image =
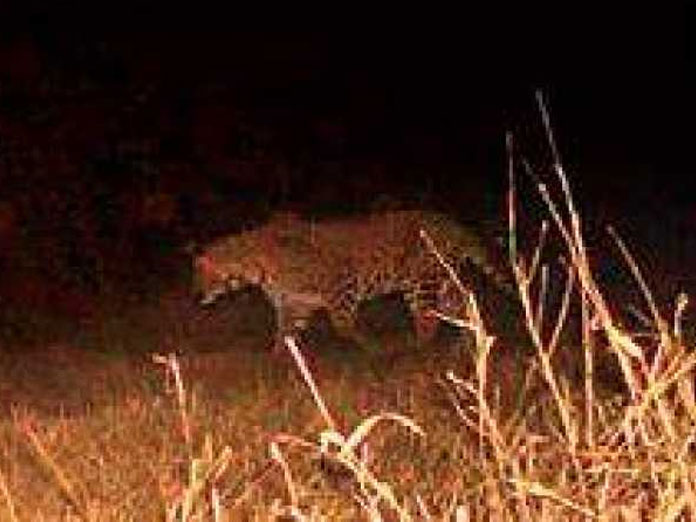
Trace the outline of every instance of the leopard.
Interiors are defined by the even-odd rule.
[[[208,242],[194,257],[194,292],[199,305],[206,307],[218,302],[222,297],[247,286],[260,288],[272,304],[276,313],[276,341],[281,344],[288,335],[297,336],[307,329],[314,314],[321,309],[326,312],[337,334],[358,340],[365,339],[357,325],[358,309],[363,302],[381,296],[399,294],[411,314],[418,343],[426,344],[434,333],[434,312],[444,307],[448,313],[462,305],[462,300],[451,299],[453,294],[460,295],[450,273],[424,241],[425,233],[445,261],[460,275],[466,270],[475,270],[500,288],[509,288],[509,280],[492,260],[486,242],[476,228],[441,212],[421,210],[389,210],[354,216],[317,219],[307,219],[293,212],[279,212],[272,215],[264,224]]]

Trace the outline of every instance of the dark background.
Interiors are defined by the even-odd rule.
[[[397,206],[439,208],[465,219],[502,220],[506,179],[505,132],[512,131],[520,152],[544,180],[550,180],[551,160],[533,93],[540,88],[546,97],[558,143],[600,270],[610,282],[626,278],[607,257],[619,258],[602,228],[611,222],[628,242],[661,299],[693,286],[691,267],[695,258],[696,207],[691,153],[694,113],[692,10],[686,3],[651,9],[630,5],[593,10],[588,4],[534,12],[499,5],[485,11],[399,10],[379,12],[372,6],[302,12],[270,7],[264,14],[231,6],[225,11],[200,2],[181,7],[151,3],[80,5],[71,1],[0,6],[0,293],[3,299],[3,329],[11,338],[24,309],[72,322],[89,316],[103,296],[157,297],[185,280],[190,246],[261,220],[274,210],[289,209],[318,216]],[[532,236],[545,212],[531,183],[523,181],[520,206],[526,234]]]

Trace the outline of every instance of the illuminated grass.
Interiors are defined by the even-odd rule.
[[[76,365],[77,356],[50,359],[71,368],[70,381],[92,405],[77,412],[33,412],[16,404],[0,429],[0,518],[10,520],[609,520],[682,520],[696,517],[694,434],[696,419],[693,374],[696,356],[683,345],[681,317],[688,300],[678,295],[672,316],[666,319],[657,308],[633,257],[615,232],[617,246],[644,297],[644,303],[620,303],[646,311],[652,335],[637,337],[620,325],[592,273],[579,219],[554,143],[544,105],[540,105],[554,159],[559,198],[544,184],[537,185],[553,226],[542,225],[538,245],[525,257],[516,243],[516,197],[510,138],[510,260],[519,291],[523,320],[534,351],[523,359],[490,334],[476,297],[461,285],[461,311],[440,316],[473,336],[473,351],[435,357],[420,354],[394,362],[378,383],[369,374],[332,367],[319,357],[308,357],[296,339],[286,338],[287,358],[258,358],[241,352],[185,356],[165,355],[123,366],[113,360],[115,380],[110,380],[108,363]],[[556,232],[566,248],[564,294],[556,309],[548,305],[549,272],[544,258],[544,241]],[[596,377],[598,361],[614,361],[624,393],[611,396]],[[584,368],[581,380],[570,380],[560,362],[567,351]],[[581,345],[568,345],[561,334],[578,323]],[[581,321],[568,322],[571,301],[580,301]],[[423,230],[424,245],[438,258],[437,246]],[[37,388],[36,395],[43,398],[50,390]],[[103,379],[90,389],[89,381]]]

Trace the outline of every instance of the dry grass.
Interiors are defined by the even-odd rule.
[[[252,355],[155,356],[151,362],[111,363],[119,369],[113,382],[105,375],[91,388],[78,381],[94,377],[104,361],[77,366],[72,356],[61,364],[86,371],[73,370],[75,385],[92,404],[82,410],[34,413],[15,405],[0,428],[0,517],[4,520],[562,520],[692,520],[696,515],[694,447],[696,412],[692,377],[696,356],[683,344],[681,318],[687,300],[680,296],[668,321],[658,311],[636,264],[617,235],[616,241],[643,294],[653,335],[638,338],[619,325],[594,278],[581,233],[581,227],[542,104],[542,112],[554,158],[559,201],[543,183],[538,188],[566,250],[566,290],[557,309],[549,309],[546,299],[549,279],[542,248],[548,229],[543,226],[539,244],[528,259],[518,254],[514,238],[516,196],[510,151],[510,257],[520,294],[522,313],[535,352],[522,367],[488,332],[476,297],[462,286],[464,305],[459,316],[443,318],[472,333],[475,343],[470,365],[464,359],[415,357],[395,362],[388,376],[376,381],[373,374],[335,370],[317,359],[308,362],[294,339],[286,339],[289,357],[269,369]],[[594,369],[607,358],[616,361],[625,393],[610,398],[601,395]],[[572,299],[580,300],[582,345],[568,347],[561,341]],[[557,362],[570,349],[585,368],[581,382],[569,381]],[[438,257],[437,247],[423,231],[424,244]],[[517,387],[515,375],[521,368],[523,378]]]

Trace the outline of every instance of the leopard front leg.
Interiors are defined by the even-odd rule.
[[[276,332],[273,353],[280,353],[286,351],[285,340],[289,335],[299,341],[309,326],[312,316],[316,311],[324,306],[322,301],[315,294],[291,293],[278,293],[272,298],[276,314]]]

